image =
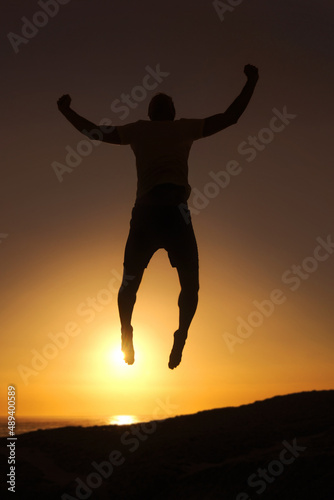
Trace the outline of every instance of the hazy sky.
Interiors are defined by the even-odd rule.
[[[238,6],[204,0],[121,2],[78,0],[48,2],[28,0],[1,6],[2,116],[2,152],[0,242],[2,333],[1,377],[3,401],[8,383],[17,384],[18,412],[22,415],[78,415],[151,414],[160,399],[172,401],[175,413],[187,413],[209,408],[242,404],[274,395],[334,387],[333,342],[334,213],[333,208],[333,23],[334,7],[332,1],[263,0],[241,1]],[[115,126],[146,118],[149,99],[158,91],[173,96],[178,117],[200,118],[224,111],[246,83],[243,68],[248,62],[259,67],[260,79],[249,107],[236,126],[194,144],[189,159],[189,177],[193,192],[189,201],[200,254],[200,300],[180,366],[172,372],[167,365],[178,318],[178,279],[163,249],[154,256],[143,278],[133,319],[137,360],[133,366],[121,365],[115,356],[120,346],[117,294],[136,183],[134,158],[130,147],[81,143],[86,138],[77,132],[58,111],[56,101],[63,93],[70,93],[74,110],[96,123],[108,118]],[[235,175],[226,176],[233,163]]]

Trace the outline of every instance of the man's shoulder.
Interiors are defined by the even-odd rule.
[[[146,120],[142,119],[122,125],[120,126],[135,126],[133,125],[142,126],[160,126],[167,125],[165,126],[176,125],[183,125],[189,123],[198,122],[204,120],[204,119],[183,118],[179,118],[179,119],[158,121],[152,120]]]

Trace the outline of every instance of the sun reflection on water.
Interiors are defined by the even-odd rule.
[[[127,425],[134,424],[139,422],[139,419],[134,415],[117,415],[110,417],[108,424],[110,425]]]

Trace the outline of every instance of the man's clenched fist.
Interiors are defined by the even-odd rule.
[[[259,78],[258,69],[258,68],[252,65],[249,64],[244,67],[244,72],[248,79],[257,81],[256,80]]]
[[[61,111],[63,111],[69,108],[71,103],[71,97],[67,94],[65,95],[64,95],[60,98],[59,98],[57,102],[58,108]]]

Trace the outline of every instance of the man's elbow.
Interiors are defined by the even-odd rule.
[[[94,127],[87,129],[81,129],[80,132],[91,140],[102,140],[103,136],[103,134],[99,131],[99,127],[95,126]]]
[[[237,124],[239,117],[237,114],[232,114],[221,113],[223,114],[216,115],[206,119],[204,129],[203,136],[206,137],[217,133],[232,125]]]
[[[239,114],[234,112],[235,113],[229,113],[225,114],[225,122],[227,127],[233,125],[237,123],[240,117],[240,115]]]

